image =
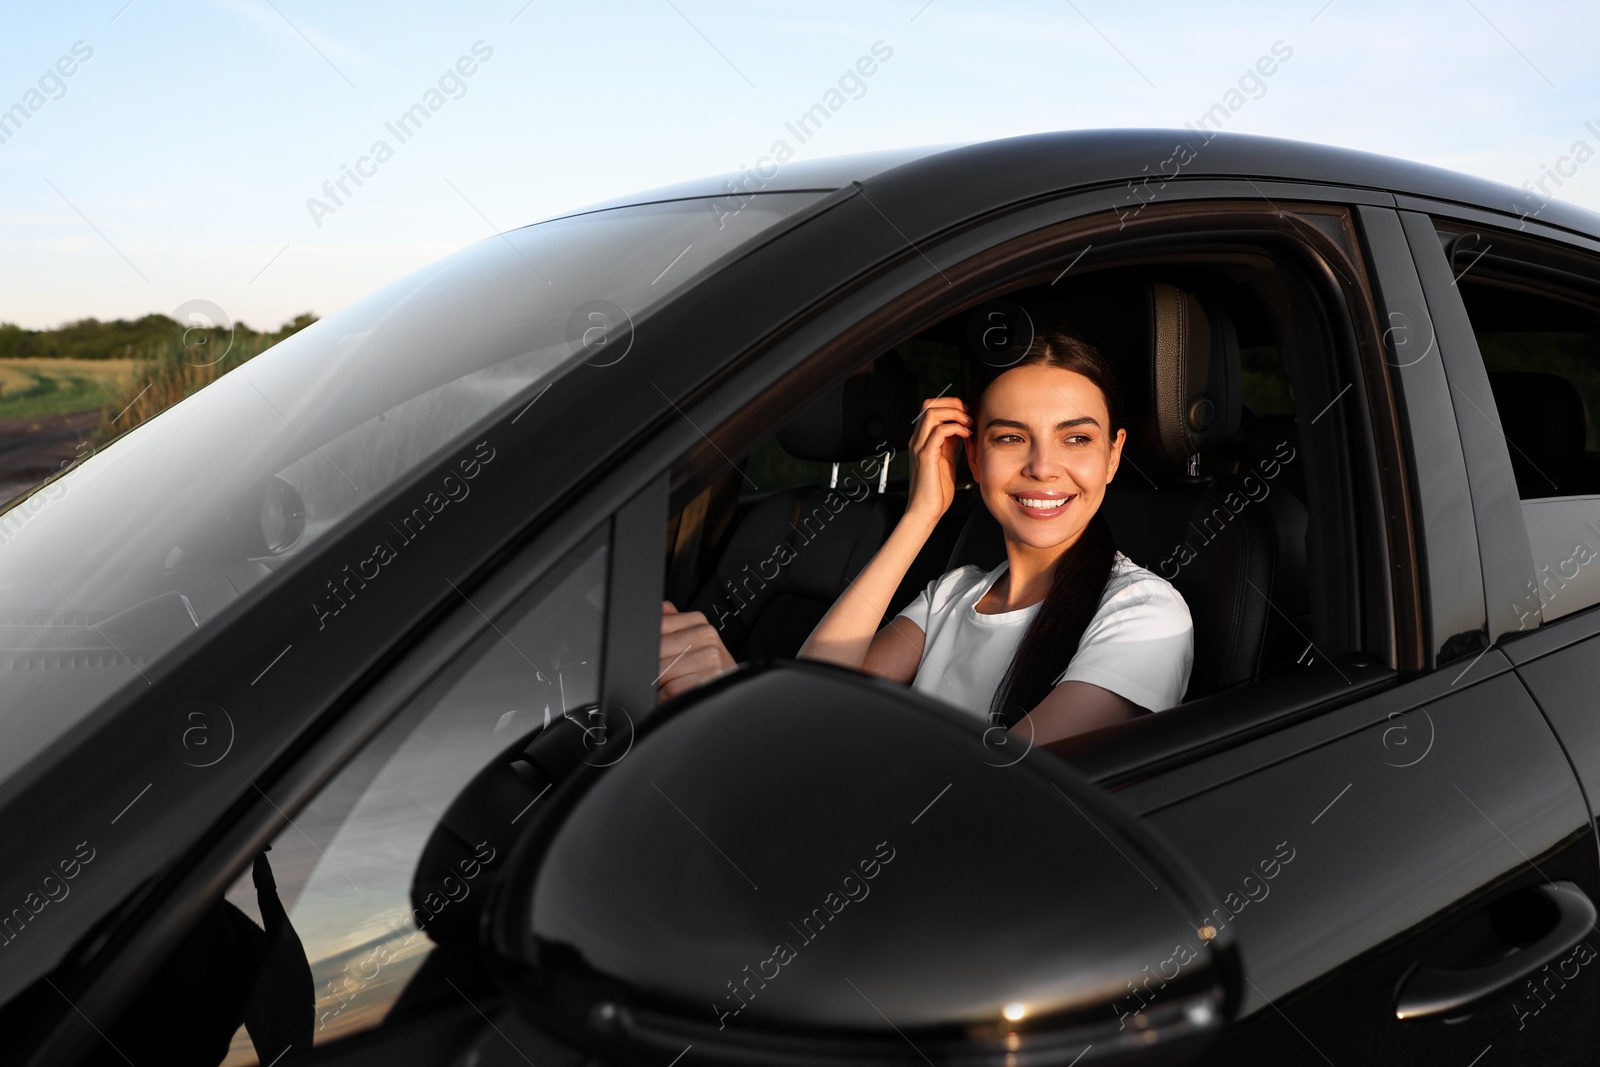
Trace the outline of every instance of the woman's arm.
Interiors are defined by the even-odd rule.
[[[909,618],[896,616],[873,637],[861,669],[871,674],[908,685],[915,680],[925,646],[925,631]]]
[[[880,631],[879,622],[891,606],[891,599],[938,522],[924,513],[908,513],[900,519],[889,538],[823,617],[797,653],[797,658],[824,661],[908,682],[913,678],[922,652],[922,641],[907,633],[907,627],[921,635],[921,630],[908,620],[893,620]]]
[[[956,456],[963,438],[971,438],[973,420],[959,397],[942,396],[925,399],[913,434],[907,508],[890,536],[810,634],[796,655],[911,682],[922,652],[921,643],[905,630],[906,622],[892,621],[879,632],[879,623],[892,605],[890,600],[954,498]],[[906,646],[916,645],[916,661],[910,659]]]
[[[1118,694],[1095,684],[1077,680],[1059,682],[1038,705],[1012,727],[1011,732],[1035,745],[1046,745],[1066,737],[1112,725],[1150,713],[1147,709],[1135,704]]]

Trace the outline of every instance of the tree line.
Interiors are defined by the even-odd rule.
[[[135,320],[118,319],[107,321],[87,318],[45,330],[28,330],[11,323],[0,323],[0,359],[43,358],[99,359],[118,358],[159,359],[178,349],[194,350],[198,345],[210,344],[217,351],[227,347],[230,331],[226,328],[191,329],[164,314],[149,314]],[[317,317],[307,311],[271,331],[258,331],[239,321],[231,329],[234,348],[253,354],[315,322]]]

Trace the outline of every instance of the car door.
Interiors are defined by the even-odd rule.
[[[1212,1062],[1477,1062],[1587,1062],[1599,1031],[1594,980],[1582,966],[1593,956],[1597,853],[1583,794],[1555,734],[1514,668],[1509,649],[1518,615],[1505,593],[1524,577],[1494,549],[1504,516],[1485,513],[1504,501],[1479,493],[1468,474],[1483,465],[1485,433],[1472,434],[1461,410],[1484,404],[1488,382],[1435,319],[1437,292],[1421,283],[1400,215],[1384,207],[1358,208],[1363,244],[1378,290],[1377,321],[1385,323],[1381,361],[1366,361],[1367,395],[1394,388],[1408,469],[1385,472],[1408,481],[1414,504],[1414,549],[1420,568],[1427,667],[1395,687],[1123,789],[1120,795],[1188,852],[1222,898],[1199,922],[1235,927],[1248,983],[1239,1020]]]

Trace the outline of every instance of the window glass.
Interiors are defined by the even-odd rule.
[[[581,360],[599,367],[622,356],[640,318],[824,193],[757,194],[729,212],[725,200],[697,199],[590,212],[509,231],[434,263],[290,337],[125,435],[0,513],[0,729],[0,780],[70,729],[96,704],[208,624],[240,596],[267,588],[276,573],[378,494],[501,405]]]
[[[608,545],[602,530],[563,560],[488,628],[462,655],[418,692],[401,711],[274,840],[266,854],[280,901],[309,962],[316,1006],[311,1038],[317,1046],[381,1024],[434,948],[429,924],[482,888],[471,883],[471,863],[461,874],[458,897],[414,893],[421,854],[455,796],[494,756],[537,727],[566,713],[581,719],[581,708],[597,700]],[[247,870],[226,893],[226,900],[258,926],[266,926],[254,872]],[[281,1048],[257,1049],[241,1024],[224,1061],[230,1067],[271,1063]],[[509,846],[505,839],[473,844],[485,862]],[[270,982],[259,983],[251,1005],[271,997]]]
[[[1440,231],[1491,383],[1498,424],[1504,435],[1526,521],[1543,619],[1549,620],[1600,603],[1600,413],[1600,263],[1565,250],[1547,250],[1510,235]]]
[[[1276,347],[1269,345],[1240,346],[1242,390],[1245,403],[1256,415],[1292,415],[1294,411],[1291,387]]]

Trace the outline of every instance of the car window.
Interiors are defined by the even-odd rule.
[[[1243,402],[1236,431],[1207,441],[1192,474],[1189,457],[1154,447],[1153,415],[1141,408],[1151,355],[1146,325],[1133,316],[1151,314],[1145,285],[1176,270],[1160,263],[1003,293],[1000,298],[1026,306],[1036,321],[1065,322],[1102,348],[1119,372],[1141,451],[1129,446],[1105,507],[1120,552],[1173,585],[1189,606],[1198,632],[1186,700],[1198,701],[1251,678],[1277,673],[1303,672],[1310,687],[1347,684],[1338,667],[1318,667],[1363,646],[1349,523],[1360,488],[1348,463],[1358,417],[1340,369],[1345,353],[1298,328],[1316,306],[1314,295],[1282,286],[1279,273],[1264,268],[1242,280],[1187,264],[1184,279],[1217,316],[1219,344],[1237,345]],[[866,498],[858,492],[813,505],[789,493],[774,501],[752,499],[788,487],[765,480],[777,464],[761,463],[764,451],[782,447],[781,430],[756,445],[743,472],[756,481],[725,540],[668,599],[706,614],[735,661],[792,657],[894,528],[897,512],[853,505]],[[918,550],[886,607],[885,624],[940,578],[964,565],[988,570],[1006,557],[1001,524],[986,520],[980,494],[968,484]],[[966,311],[929,325],[915,340],[862,360],[896,357],[914,372],[918,400],[941,395],[974,396]],[[785,388],[760,401],[780,427],[811,402]],[[828,485],[828,464],[819,464],[808,484]],[[1250,617],[1227,606],[1253,602],[1263,609]],[[957,485],[972,481],[961,448]]]
[[[686,200],[590,212],[509,231],[434,263],[290,337],[125,435],[0,513],[0,730],[0,780],[68,731],[98,702],[124,684],[139,684],[152,665],[247,594],[259,595],[286,565],[501,405],[580,360],[599,367],[624,357],[636,324],[662,302],[718,266],[767,229],[825,194],[757,194],[731,212],[723,199]],[[457,500],[471,489],[465,480],[447,479],[446,491]]]
[[[227,915],[246,943],[273,929],[278,904],[303,950],[304,965],[294,950],[288,967],[241,951],[234,958],[255,964],[236,986],[251,993],[243,1002],[209,1004],[236,1021],[257,1019],[286,1003],[302,1014],[315,1010],[309,1034],[317,1046],[381,1025],[404,993],[424,1009],[432,1002],[408,986],[437,949],[429,931],[485,888],[481,866],[509,848],[510,825],[500,839],[471,842],[454,881],[445,877],[443,893],[425,891],[439,880],[421,869],[425,848],[435,848],[442,817],[465,784],[509,746],[563,714],[581,723],[598,697],[608,551],[604,526],[564,558],[479,635],[467,649],[410,698],[392,720],[299,812],[263,853],[276,893],[261,894],[262,870],[246,869],[212,910]],[[233,1067],[274,1062],[282,1047],[257,1048],[246,1025],[239,1024],[223,1062]],[[184,990],[189,976],[174,973],[170,981]],[[124,1018],[122,1033],[139,1026],[137,1018]],[[179,948],[164,973],[187,951]]]
[[[1544,249],[1527,239],[1506,234],[1447,229],[1440,232],[1489,377],[1528,532],[1543,618],[1548,621],[1600,603],[1600,265],[1600,261],[1568,250]]]
[[[1278,349],[1272,345],[1240,345],[1242,388],[1245,403],[1255,415],[1292,415],[1294,408],[1290,383],[1283,367]]]

